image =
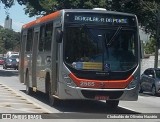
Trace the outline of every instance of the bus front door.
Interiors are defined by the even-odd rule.
[[[34,31],[34,39],[33,43],[32,56],[32,85],[34,89],[34,87],[37,88],[37,80],[36,76],[37,78],[36,73],[37,75],[36,71],[37,57],[38,44],[39,40],[39,34],[40,28],[38,27],[39,28],[35,28]]]

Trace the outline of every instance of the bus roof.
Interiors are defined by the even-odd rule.
[[[136,16],[133,14],[120,12],[112,11],[104,10],[90,9],[63,9],[58,11],[57,11],[50,14],[37,19],[38,20],[35,20],[26,24],[22,26],[22,29],[28,28],[36,25],[39,23],[41,23],[49,21],[55,18],[60,16],[62,11],[65,12],[84,12],[88,13],[86,12],[95,13],[104,13],[116,15],[131,16]]]
[[[66,12],[85,12],[98,13],[104,13],[111,14],[115,15],[113,14],[118,15],[131,16],[135,16],[135,14],[128,13],[113,11],[106,10],[98,9],[62,9]]]
[[[22,26],[22,29],[28,28],[35,25],[39,23],[42,23],[50,20],[59,16],[60,16],[60,11],[58,11],[50,14],[37,19]]]

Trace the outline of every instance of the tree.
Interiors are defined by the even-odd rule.
[[[5,28],[0,28],[0,53],[4,53],[2,54],[7,53],[5,52],[11,50],[18,51],[19,49],[20,48],[17,49],[18,46],[19,48],[20,40],[20,33],[18,32],[14,32],[13,30],[3,29]]]
[[[152,36],[149,41],[145,44],[144,48],[145,54],[151,54],[155,52],[155,45],[156,41]]]
[[[25,14],[28,14],[30,18],[31,17],[37,15],[45,15],[58,10],[66,8],[66,9],[71,8],[81,8],[90,9],[96,7],[102,7],[107,9],[108,10],[118,11],[136,14],[138,18],[140,25],[147,33],[151,33],[151,35],[155,35],[156,31],[156,19],[155,15],[157,10],[156,7],[157,6],[160,4],[160,0],[118,0],[17,0],[20,5],[25,5]],[[16,0],[0,0],[8,8],[12,6]]]
[[[4,7],[9,8],[14,4],[14,0],[0,0],[0,2],[1,2],[6,6]]]

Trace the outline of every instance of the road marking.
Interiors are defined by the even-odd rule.
[[[137,112],[137,111],[123,106],[119,105],[117,106],[127,110],[138,113],[140,112]]]

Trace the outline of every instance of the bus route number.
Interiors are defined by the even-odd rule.
[[[94,87],[95,85],[95,83],[93,82],[81,81],[80,84],[81,87]]]

